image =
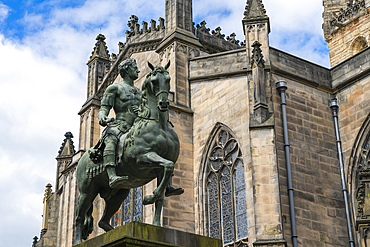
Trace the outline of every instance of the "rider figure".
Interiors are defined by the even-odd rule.
[[[138,78],[139,71],[135,59],[129,58],[118,65],[118,70],[124,81],[108,86],[102,98],[100,111],[98,112],[99,124],[103,126],[108,126],[103,132],[101,140],[97,143],[96,149],[104,148],[103,155],[103,164],[107,172],[109,180],[109,186],[112,188],[116,188],[119,184],[127,179],[126,177],[117,176],[116,171],[117,162],[116,161],[116,148],[119,140],[122,135],[129,131],[133,124],[139,110],[139,107],[141,103],[141,90],[140,90],[134,86],[134,80]],[[179,195],[185,191],[181,188],[176,188],[172,186],[172,176],[169,183],[167,186],[165,194],[166,196]],[[116,116],[116,118],[109,118],[108,115],[111,108],[113,108]]]
[[[118,70],[124,81],[108,86],[104,94],[101,103],[101,108],[98,114],[99,122],[100,125],[105,126],[110,123],[103,133],[100,143],[104,143],[105,145],[103,153],[103,165],[105,166],[109,180],[109,186],[113,188],[117,187],[122,181],[126,180],[126,177],[117,176],[116,171],[116,148],[120,137],[130,129],[137,115],[141,101],[141,91],[134,86],[134,80],[138,78],[139,71],[136,62],[132,57],[118,64]],[[111,108],[113,108],[116,116],[116,118],[109,118],[108,115]]]

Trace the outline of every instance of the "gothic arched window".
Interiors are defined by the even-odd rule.
[[[244,166],[241,149],[239,144],[232,133],[226,127],[221,127],[215,134],[211,140],[203,162],[205,163],[204,172],[204,193],[205,213],[206,225],[208,236],[216,238],[221,238],[224,246],[234,246],[235,242],[239,246],[247,246],[248,231],[247,222],[247,213]]]
[[[358,37],[352,42],[351,49],[350,49],[352,53],[352,55],[354,55],[361,51],[367,47],[368,47],[368,45],[365,37],[361,36]]]
[[[348,165],[348,177],[347,179],[349,191],[349,196],[351,203],[353,215],[352,216],[352,221],[356,226],[357,233],[355,235],[360,246],[370,246],[370,114],[369,114],[359,131],[354,143]]]
[[[139,188],[131,189],[129,194],[122,204],[122,205],[114,215],[112,218],[112,226],[115,228],[119,226],[124,225],[132,221],[143,222],[142,205],[143,191],[142,187],[137,187]]]

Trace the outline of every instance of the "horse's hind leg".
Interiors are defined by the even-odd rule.
[[[128,195],[130,191],[129,189],[122,189],[124,190],[120,190],[113,196],[108,200],[105,200],[105,208],[104,213],[98,225],[107,232],[108,231],[113,229],[109,222],[111,218],[117,211],[122,203]]]
[[[96,193],[88,195],[88,194],[81,192],[80,193],[78,198],[78,202],[76,212],[76,244],[82,243],[82,239],[86,239],[88,234],[90,233],[90,229],[86,229],[91,225],[90,220],[91,222],[91,218],[85,221],[86,217],[90,217],[92,215],[86,215],[91,211],[90,209],[93,201],[96,195]],[[90,223],[85,226],[85,222]]]

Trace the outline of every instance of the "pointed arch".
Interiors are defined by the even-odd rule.
[[[245,172],[241,146],[234,133],[230,128],[221,123],[217,123],[211,132],[206,143],[202,156],[199,174],[199,190],[201,209],[200,207],[201,228],[203,228],[203,234],[208,236],[222,239],[224,246],[234,245],[234,243],[242,244],[239,246],[246,246],[248,235],[246,196]]]
[[[353,146],[348,164],[347,181],[349,192],[349,199],[351,206],[352,215],[351,219],[354,224],[354,228],[358,232],[357,236],[361,238],[357,241],[362,242],[366,234],[364,236],[365,229],[370,230],[370,228],[360,229],[362,225],[368,225],[370,222],[370,199],[368,196],[370,192],[370,113],[363,123],[358,133]]]
[[[367,47],[368,47],[368,44],[366,38],[362,36],[357,36],[353,41],[350,47],[351,54],[352,56],[356,54],[361,51]]]

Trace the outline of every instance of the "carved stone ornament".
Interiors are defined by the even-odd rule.
[[[257,41],[255,41],[252,45],[253,48],[252,53],[252,58],[251,60],[252,68],[257,67],[257,66],[260,67],[264,68],[265,67],[262,52],[261,48],[260,50],[261,44]]]
[[[268,18],[266,14],[266,11],[263,4],[262,5],[262,0],[248,0],[247,3],[244,14],[244,20],[253,19]]]
[[[353,2],[351,1],[347,4],[346,8],[342,8],[338,11],[336,12],[332,12],[332,17],[330,21],[330,25],[332,29],[336,27],[340,27],[338,28],[344,27],[344,22],[348,21],[351,17],[355,16],[362,11],[366,11],[365,4],[365,0],[354,0]]]
[[[356,191],[357,206],[357,210],[356,227],[359,232],[362,225],[366,224],[370,224],[370,151],[370,135],[362,148],[361,154],[358,160],[358,177],[359,185]]]

